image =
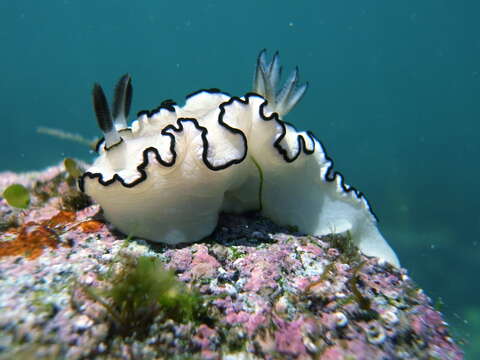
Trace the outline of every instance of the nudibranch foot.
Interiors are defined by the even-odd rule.
[[[343,177],[333,170],[333,161],[327,156],[322,144],[311,132],[299,130],[282,119],[299,101],[307,90],[307,84],[298,85],[298,70],[294,71],[279,90],[281,67],[277,52],[270,63],[266,59],[266,52],[262,51],[258,57],[253,92],[240,97],[233,97],[216,89],[201,90],[188,96],[184,105],[180,106],[171,100],[164,101],[156,110],[140,112],[138,117],[129,127],[126,120],[129,112],[132,95],[131,78],[125,74],[117,83],[112,107],[113,119],[102,88],[95,83],[93,94],[95,114],[105,139],[98,146],[99,156],[79,180],[80,189],[102,205],[106,219],[125,233],[168,244],[199,241],[214,230],[220,212],[243,212],[256,210],[282,225],[295,225],[302,232],[320,236],[335,233],[347,233],[363,253],[399,266],[398,258],[379,232],[376,219],[364,195],[353,187],[345,184]]]

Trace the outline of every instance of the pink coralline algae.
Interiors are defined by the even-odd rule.
[[[333,236],[321,238],[297,233],[256,215],[222,215],[214,233],[201,242],[173,247],[155,244],[122,235],[103,219],[101,209],[85,200],[77,201],[75,187],[61,167],[53,167],[43,172],[27,174],[0,173],[0,190],[13,183],[22,183],[33,193],[29,209],[21,211],[14,210],[0,199],[0,359],[57,358],[80,359],[320,359],[463,359],[463,354],[449,334],[448,326],[427,296],[407,275],[406,271],[364,256],[351,246],[348,238]],[[115,285],[116,278],[140,257],[155,258],[165,271],[170,271],[182,287],[172,287],[156,301],[137,311],[140,317],[145,311],[153,315],[142,325],[119,324],[113,298],[106,296]],[[168,312],[165,303],[179,296],[175,289],[191,293],[192,301],[201,305],[187,318],[181,320]],[[181,294],[187,303],[190,295]]]
[[[275,350],[282,354],[292,356],[296,356],[305,357],[307,354],[307,349],[304,343],[303,338],[303,320],[301,317],[297,320],[293,321],[286,321],[280,318],[274,319],[274,323],[277,329],[274,334],[275,334],[275,341],[276,345]]]
[[[264,249],[252,251],[248,250],[249,254],[238,261],[235,265],[242,277],[246,279],[244,290],[254,292],[274,290],[278,288],[278,281],[281,277],[282,265],[286,268],[290,266],[288,252],[273,245],[274,251]]]

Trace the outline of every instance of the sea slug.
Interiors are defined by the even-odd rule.
[[[200,90],[188,96],[184,105],[180,106],[168,99],[153,111],[142,111],[129,127],[127,122],[132,96],[131,77],[125,74],[116,86],[111,112],[102,88],[96,83],[93,91],[94,107],[99,125],[105,137],[97,146],[98,156],[92,166],[79,178],[79,187],[102,206],[106,218],[122,232],[157,242],[172,244],[198,241],[210,234],[216,226],[219,213],[223,211],[237,213],[256,210],[280,224],[297,226],[300,231],[320,236],[335,233],[348,233],[363,253],[399,266],[398,258],[379,232],[376,219],[364,195],[344,182],[340,173],[333,171],[333,163],[327,156],[321,143],[311,132],[298,130],[283,119],[307,91],[307,84],[298,84],[298,68],[288,78],[283,86],[279,87],[281,71],[278,52],[269,63],[263,50],[258,58],[252,92],[240,97],[231,96],[217,89]]]

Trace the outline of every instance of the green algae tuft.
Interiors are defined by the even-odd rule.
[[[123,336],[132,336],[140,338],[147,336],[149,328],[156,318],[160,317],[165,320],[170,319],[176,322],[185,323],[196,321],[202,316],[200,295],[195,291],[190,289],[183,283],[177,279],[173,271],[166,270],[163,265],[157,258],[145,256],[135,258],[126,257],[125,266],[118,274],[111,275],[111,288],[98,294],[89,288],[84,288],[89,295],[104,306],[114,321],[117,331]]]

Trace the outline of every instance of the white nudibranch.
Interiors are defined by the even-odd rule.
[[[106,219],[123,232],[157,242],[172,244],[198,241],[212,233],[221,211],[238,213],[257,209],[265,216],[280,224],[297,226],[301,232],[320,236],[335,233],[348,233],[363,253],[399,266],[398,258],[378,230],[375,217],[364,195],[344,182],[340,173],[332,171],[333,163],[327,156],[321,143],[311,132],[300,131],[282,119],[300,100],[307,89],[307,84],[299,85],[297,68],[279,90],[281,68],[277,52],[269,63],[264,49],[258,58],[252,92],[240,97],[231,96],[216,89],[201,90],[188,96],[184,105],[179,106],[171,100],[165,100],[156,110],[140,112],[137,119],[129,127],[127,121],[132,95],[131,79],[127,74],[117,83],[111,114],[102,88],[96,83],[93,91],[94,107],[99,126],[105,135],[97,147],[99,155],[92,165],[79,179],[79,187],[102,206]]]

